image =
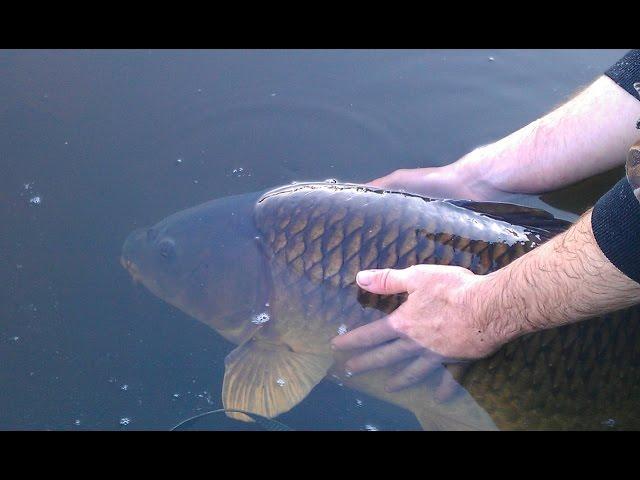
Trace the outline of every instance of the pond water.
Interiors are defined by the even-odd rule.
[[[0,177],[1,258],[0,341],[0,429],[167,429],[188,417],[220,406],[224,359],[233,346],[214,331],[134,285],[118,261],[123,241],[131,230],[152,223],[176,211],[213,199],[300,181],[315,181],[333,178],[343,182],[361,183],[403,167],[434,166],[450,163],[477,146],[494,141],[548,112],[622,56],[625,50],[533,51],[237,51],[0,51],[0,142],[3,173]],[[421,429],[411,412],[328,382],[322,382],[302,403],[278,419],[294,429]],[[562,216],[583,211],[623,174],[616,170],[543,198]],[[201,420],[197,428],[236,429],[255,428],[219,416]],[[522,198],[524,204],[539,205],[538,198]]]

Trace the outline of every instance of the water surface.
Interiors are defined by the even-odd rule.
[[[132,229],[152,223],[175,211],[215,198],[259,190],[293,181],[336,179],[347,182],[364,182],[398,168],[443,165],[482,144],[494,141],[551,110],[624,54],[624,50],[536,51],[442,51],[146,51],[120,52],[0,51],[0,143],[3,173],[0,177],[1,267],[3,288],[0,299],[0,429],[166,429],[188,416],[219,407],[225,356],[233,347],[212,330],[133,285],[118,261],[123,240]],[[278,419],[296,429],[419,429],[412,413],[323,381],[304,402]],[[580,214],[623,173],[620,169],[543,198],[556,208]],[[246,428],[220,417],[199,423],[202,428]],[[536,197],[522,200],[536,206]]]

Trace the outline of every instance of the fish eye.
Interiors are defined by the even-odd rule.
[[[175,257],[175,242],[171,239],[165,238],[159,242],[158,247],[160,255],[167,260],[171,259]]]

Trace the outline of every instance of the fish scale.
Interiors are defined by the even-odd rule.
[[[305,276],[316,288],[306,291],[306,295],[320,294],[324,306],[336,304],[338,309],[325,308],[325,320],[330,324],[333,318],[349,317],[351,328],[379,318],[369,307],[387,314],[399,306],[407,296],[383,296],[360,292],[358,296],[343,287],[357,288],[354,284],[355,273],[361,269],[376,268],[403,268],[419,263],[463,266],[479,274],[493,272],[541,243],[529,235],[526,241],[502,242],[479,241],[465,236],[464,224],[458,225],[455,233],[446,230],[456,219],[443,222],[425,208],[429,200],[394,206],[385,193],[361,192],[356,196],[352,190],[335,184],[324,187],[290,187],[289,191],[263,197],[256,210],[256,225],[266,239],[285,237],[285,245],[271,243],[272,262],[287,279],[276,277],[286,285],[293,286]],[[621,329],[619,314],[522,337],[506,346],[491,357],[474,363],[455,377],[489,413],[499,427],[511,429],[603,428],[604,417],[619,416],[619,428],[639,428],[640,420],[633,411],[638,399],[631,394],[638,389],[628,387],[640,379],[638,368],[638,339],[630,340],[617,332],[635,330],[638,321],[637,311],[625,314],[627,323],[634,324]],[[297,236],[312,228],[322,238],[323,254],[302,251],[305,269],[288,268],[287,252],[298,249]],[[272,228],[289,223],[270,220],[275,215],[291,216],[291,223],[304,227],[294,234],[285,227],[272,233]],[[329,211],[328,204],[341,205],[339,212],[325,220],[316,210]],[[318,261],[324,262],[323,276],[309,275]],[[607,373],[625,370],[626,381],[620,382],[619,376]],[[353,255],[353,238],[358,238],[359,254]],[[617,338],[617,342],[603,341],[605,337]],[[354,222],[361,226],[349,231]],[[287,205],[297,205],[302,208],[290,209]],[[486,220],[478,213],[478,221]]]

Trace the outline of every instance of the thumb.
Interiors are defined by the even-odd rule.
[[[407,274],[407,269],[401,270],[389,269],[385,269],[360,271],[356,277],[356,281],[361,288],[375,294],[391,294],[402,293],[408,291]]]

